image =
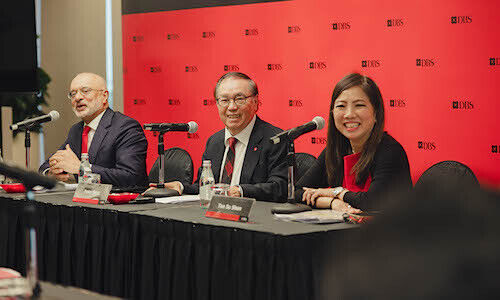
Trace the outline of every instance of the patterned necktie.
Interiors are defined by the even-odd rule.
[[[81,153],[88,153],[88,134],[91,129],[89,126],[85,126],[82,133],[82,146]]]
[[[232,175],[234,167],[235,151],[235,146],[238,141],[236,138],[232,137],[228,138],[229,148],[227,152],[226,159],[223,172],[222,177],[221,183],[225,183],[229,184],[231,183]]]

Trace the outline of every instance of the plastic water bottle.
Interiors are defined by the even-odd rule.
[[[200,178],[199,182],[200,186],[199,190],[199,194],[202,206],[208,206],[211,200],[212,196],[212,188],[215,182],[214,176],[211,167],[211,161],[209,160],[204,160],[202,165],[203,167]]]
[[[78,183],[86,182],[85,179],[86,178],[92,173],[88,155],[88,153],[82,153],[81,156],[81,162],[80,166],[79,171]]]

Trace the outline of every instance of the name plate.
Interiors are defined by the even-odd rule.
[[[252,198],[237,197],[233,197],[218,195],[213,195],[211,202],[205,215],[207,217],[215,218],[233,221],[246,222],[248,221],[248,217],[253,204],[256,200]]]
[[[84,183],[79,183],[77,187],[72,202],[78,202],[94,204],[104,204],[108,203],[107,199],[113,185],[109,184]]]

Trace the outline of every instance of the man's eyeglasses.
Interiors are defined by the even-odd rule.
[[[73,100],[79,91],[83,96],[88,96],[94,91],[104,91],[104,89],[95,89],[87,87],[83,87],[78,89],[70,91],[67,96],[69,98],[67,99]]]
[[[216,103],[222,107],[226,107],[230,105],[231,100],[238,106],[244,105],[246,102],[248,98],[255,96],[255,95],[246,96],[242,95],[238,95],[233,98],[218,98]]]

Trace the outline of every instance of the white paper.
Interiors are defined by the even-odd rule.
[[[201,200],[200,199],[199,195],[183,195],[181,196],[174,196],[170,197],[156,198],[155,201],[157,203],[168,203],[172,204],[179,203],[197,201]]]
[[[69,191],[72,190],[76,190],[76,189],[78,185],[78,183],[68,184],[69,183],[64,183],[64,185],[65,189]]]
[[[316,224],[325,223],[335,223],[344,222],[343,212],[335,211],[327,209],[322,210],[316,210],[297,213],[291,214],[273,214],[276,218],[287,221],[293,221],[305,223],[312,223]]]

